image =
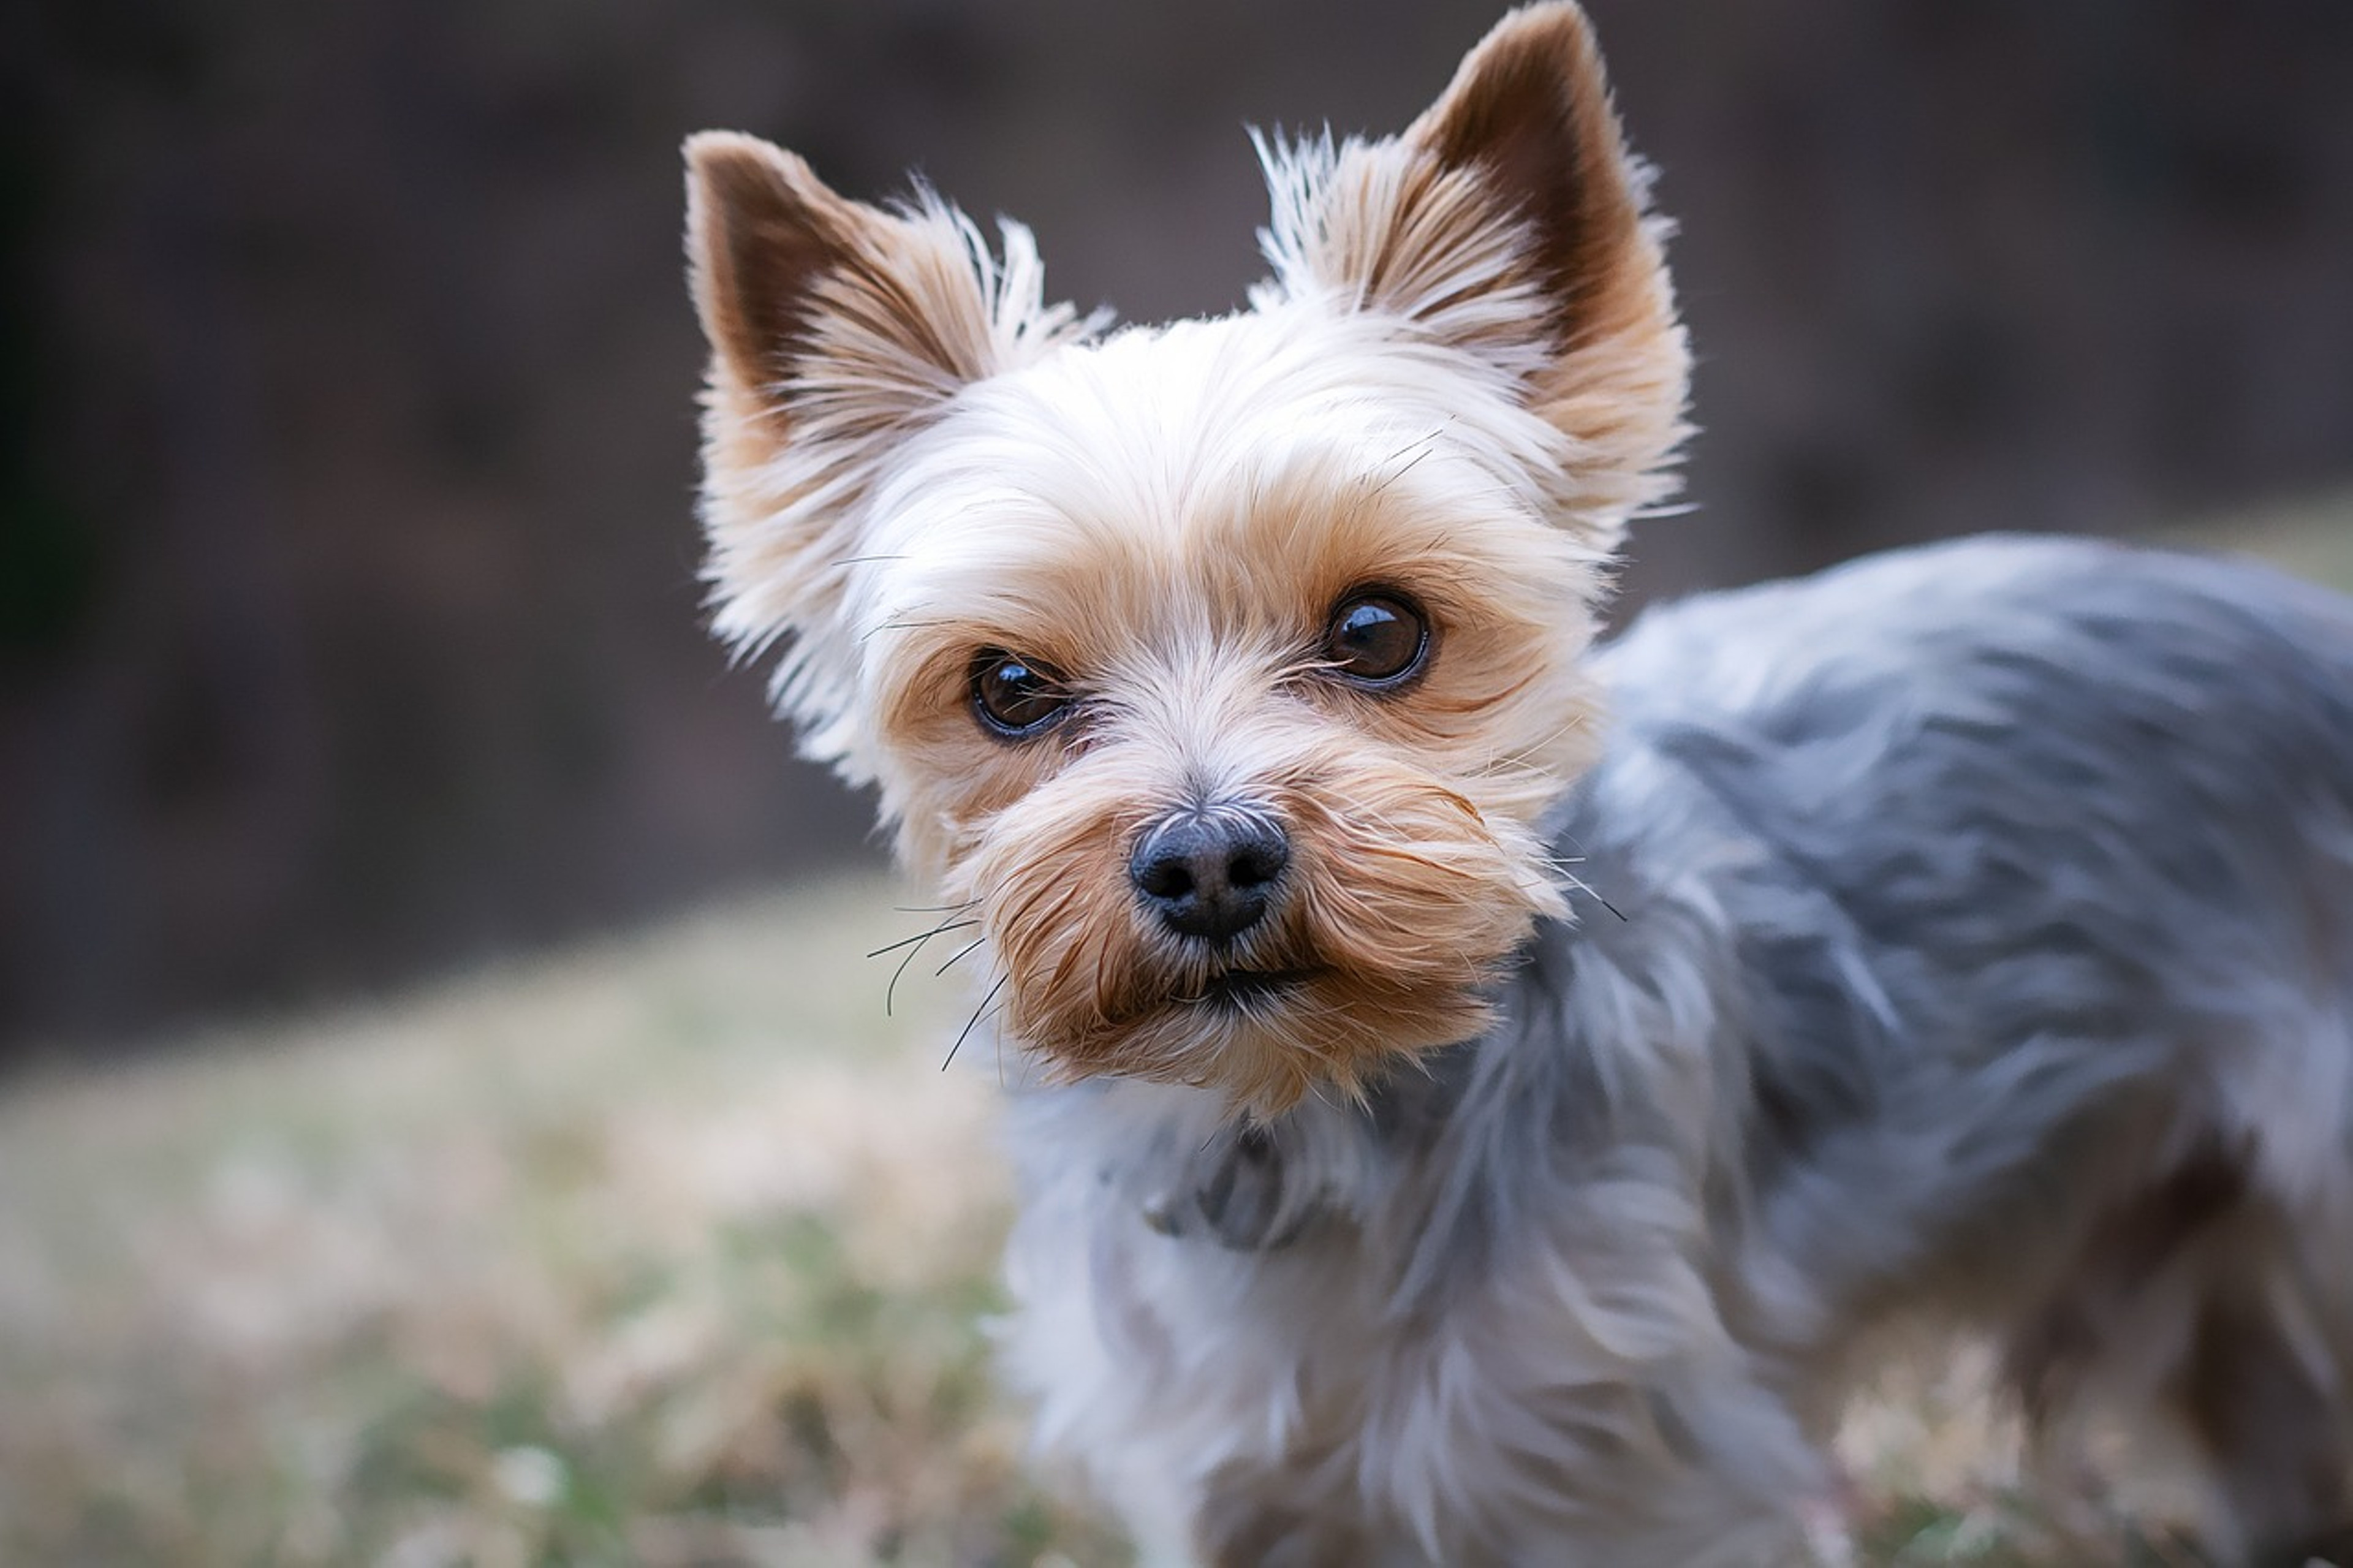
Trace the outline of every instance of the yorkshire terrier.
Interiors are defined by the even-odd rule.
[[[2203,1550],[2221,1563],[2298,1563],[2345,1544],[2353,1487],[2353,604],[2251,565],[2084,542],[2000,538],[1926,548],[1651,612],[1606,647],[1595,637],[1623,528],[1667,492],[1688,372],[1645,167],[1626,152],[1586,19],[1564,3],[1510,14],[1401,136],[1267,143],[1269,278],[1232,316],[1127,330],[1045,302],[1031,238],[1007,222],[999,247],[928,190],[883,210],[835,195],[797,157],[736,133],[689,142],[691,288],[711,346],[703,505],[719,634],[747,654],[779,651],[775,695],[810,753],[877,790],[902,858],[972,926],[989,967],[985,1027],[1026,1079],[1010,1110],[1023,1185],[1006,1356],[1051,1449],[1075,1457],[1148,1539],[1219,1564],[1516,1563],[1685,1568],[1802,1561],[1808,1517],[1839,1494],[1827,1439],[1886,1330],[1911,1322],[1986,1336],[2046,1451],[2116,1429],[2192,1474]]]

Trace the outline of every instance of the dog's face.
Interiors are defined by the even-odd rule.
[[[878,786],[904,858],[979,925],[1011,1037],[1063,1077],[1109,1072],[1223,1088],[1237,1105],[1271,1113],[1319,1084],[1349,1093],[1386,1062],[1476,1032],[1482,991],[1538,914],[1563,908],[1535,818],[1593,754],[1599,720],[1583,668],[1610,551],[1630,511],[1655,497],[1679,428],[1686,363],[1658,249],[1581,16],[1559,5],[1515,13],[1472,54],[1442,100],[1399,139],[1270,151],[1272,278],[1235,317],[1116,332],[1045,306],[1029,236],[1008,224],[998,259],[961,216],[934,201],[886,213],[837,197],[791,155],[739,135],[691,142],[690,237],[697,301],[714,350],[707,417],[705,512],[722,633],[748,650],[786,643],[776,689],[811,752]]]

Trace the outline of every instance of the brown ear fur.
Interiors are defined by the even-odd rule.
[[[839,413],[843,394],[875,401],[878,418],[912,416],[960,385],[1002,368],[995,270],[971,226],[935,202],[892,214],[843,198],[826,187],[798,157],[753,137],[707,132],[689,140],[689,245],[694,300],[714,354],[714,384],[760,395],[776,411],[800,395],[813,395]]]
[[[1042,278],[1028,232],[1008,223],[1001,260],[964,216],[927,195],[888,213],[842,197],[826,187],[799,158],[748,135],[709,132],[688,141],[688,243],[694,304],[713,352],[705,401],[703,512],[717,632],[746,653],[790,638],[776,679],[778,700],[800,722],[805,748],[816,756],[843,761],[852,658],[839,616],[846,574],[860,548],[863,505],[879,467],[903,437],[934,419],[962,385],[1011,367],[1095,324],[1041,303]]]
[[[783,380],[806,333],[813,291],[822,277],[843,267],[857,247],[853,237],[862,223],[858,210],[823,187],[801,160],[757,139],[728,132],[707,132],[688,141],[688,234],[692,296],[707,338],[728,376],[749,389]]]
[[[1573,5],[1534,6],[1510,15],[1466,58],[1446,92],[1405,134],[1445,168],[1475,171],[1494,203],[1525,224],[1528,255],[1567,348],[1593,340],[1628,314],[1660,262],[1653,247],[1645,248],[1641,174],[1625,150],[1590,26]]]
[[[1578,464],[1577,506],[1586,525],[1608,541],[1630,511],[1672,489],[1662,469],[1683,436],[1689,360],[1662,249],[1667,226],[1646,214],[1648,171],[1626,151],[1590,26],[1577,6],[1562,0],[1511,13],[1472,51],[1440,100],[1397,140],[1271,154],[1277,213],[1266,238],[1279,296],[1335,295],[1353,308],[1389,311],[1520,376],[1530,406],[1571,439]]]
[[[1525,221],[1560,351],[1533,380],[1535,410],[1616,471],[1617,483],[1594,486],[1609,508],[1629,511],[1669,494],[1672,479],[1658,473],[1683,436],[1690,361],[1662,254],[1663,223],[1645,218],[1649,171],[1631,158],[1624,143],[1590,25],[1573,5],[1525,9],[1504,19],[1466,60],[1449,91],[1409,133],[1449,165],[1475,164],[1493,191]]]

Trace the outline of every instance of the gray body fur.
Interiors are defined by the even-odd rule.
[[[1220,1562],[1588,1563],[1612,1568],[1797,1561],[1797,1509],[1829,1485],[1821,1448],[1874,1329],[1927,1316],[1992,1335],[2041,1429],[2063,1435],[2084,1410],[2179,1432],[2206,1484],[2206,1535],[2225,1560],[2252,1557],[2340,1521],[2353,1346],[2353,605],[2254,566],[2080,542],[1989,540],[1887,555],[1822,575],[1654,610],[1602,656],[1615,713],[1609,753],[1561,805],[1556,844],[1581,885],[1577,921],[1541,927],[1503,992],[1504,1022],[1356,1108],[1313,1104],[1254,1135],[1222,1129],[1213,1094],[1122,1082],[1025,1094],[1015,1110],[1028,1196],[1015,1244],[1010,1363],[1039,1394],[1044,1439],[1081,1454],[1127,1507]]]

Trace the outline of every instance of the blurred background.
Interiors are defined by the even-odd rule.
[[[977,1044],[937,1070],[972,999],[880,873],[864,804],[795,760],[754,670],[732,669],[702,632],[692,500],[700,344],[681,285],[680,139],[705,126],[752,130],[802,151],[843,192],[880,199],[917,169],[972,211],[1032,224],[1056,294],[1145,320],[1233,308],[1252,279],[1263,200],[1244,126],[1392,131],[1432,100],[1501,0],[26,0],[0,8],[0,1563],[92,1565],[1088,1565],[1123,1561],[1118,1534],[1021,1459],[1022,1415],[994,1392],[985,1332],[1009,1199],[990,1111],[1008,1063]],[[2353,5],[2312,0],[1592,0],[1634,143],[1654,160],[1699,360],[1686,512],[1640,528],[1624,602],[1811,567],[1871,547],[1977,528],[2077,529],[2253,548],[2353,588]],[[1944,1381],[1886,1393],[1849,1422],[1861,1563],[2066,1564],[2189,1562],[2179,1545],[2118,1521],[2110,1552],[2058,1542],[2018,1481],[2017,1442],[1965,1359]]]
[[[976,215],[1015,214],[1039,230],[1052,291],[1139,320],[1232,308],[1253,276],[1261,198],[1244,125],[1395,129],[1430,99],[1497,9],[1493,0],[1309,0],[1127,7],[1087,0],[475,0],[462,6],[403,0],[36,0],[0,14],[0,1058],[111,1051],[186,1021],[325,1001],[872,855],[863,805],[792,759],[753,671],[730,671],[702,633],[691,500],[700,346],[681,286],[679,140],[702,126],[750,129],[802,151],[842,191],[880,198],[916,168]],[[1700,354],[1686,515],[1641,531],[1630,596],[1730,583],[1936,533],[1992,527],[2126,531],[2297,502],[2353,482],[2353,10],[2337,0],[1596,0],[1624,114],[1682,227],[1672,253]]]

